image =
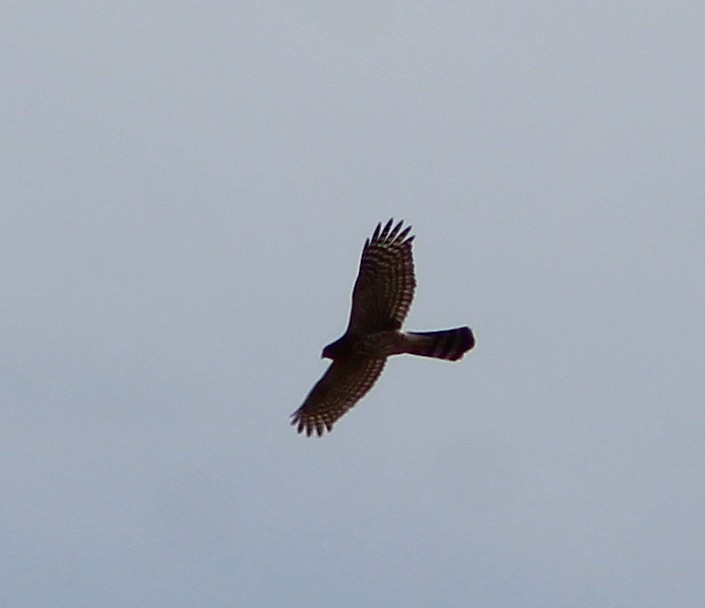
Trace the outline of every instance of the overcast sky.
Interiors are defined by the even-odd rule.
[[[160,607],[702,607],[705,601],[705,4],[698,2],[527,3],[523,2],[309,2],[185,3],[4,2],[0,10],[0,277],[0,605],[7,608]],[[413,224],[418,289],[406,326],[420,331],[469,324],[477,335],[477,348],[458,363],[397,356],[368,396],[322,439],[297,436],[288,419],[326,367],[320,349],[343,333],[362,245],[377,224],[393,216]]]

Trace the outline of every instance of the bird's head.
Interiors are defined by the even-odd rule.
[[[323,358],[327,358],[333,360],[350,356],[351,345],[350,342],[345,335],[343,337],[328,345],[323,349],[321,356]]]

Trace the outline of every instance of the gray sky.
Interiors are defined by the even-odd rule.
[[[215,4],[6,2],[0,10],[0,202],[0,267],[4,287],[0,315],[0,605],[11,607],[496,606],[505,607],[699,607],[705,604],[705,389],[702,352],[705,335],[705,6],[702,2],[536,3],[325,2]],[[468,324],[476,331],[478,347],[459,363],[395,357],[373,391],[322,440],[300,437],[287,420],[325,368],[319,351],[344,330],[360,249],[377,222],[392,216],[414,224],[418,289],[407,327],[422,330]]]

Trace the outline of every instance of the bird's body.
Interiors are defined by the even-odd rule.
[[[466,327],[428,332],[404,332],[400,330],[388,330],[358,335],[346,333],[339,339],[325,347],[323,351],[323,357],[335,360],[344,360],[355,355],[372,358],[383,358],[398,354],[408,354],[453,360],[459,359],[471,346],[473,340],[471,331]]]
[[[408,236],[411,226],[401,230],[403,221],[392,227],[394,221],[390,220],[384,227],[378,224],[371,238],[367,240],[363,249],[359,273],[353,290],[351,314],[347,330],[342,337],[324,348],[322,356],[334,360],[325,374],[313,388],[302,405],[292,416],[292,424],[296,425],[298,431],[311,435],[314,431],[320,436],[326,430],[330,431],[334,422],[367,393],[381,373],[388,356],[405,353],[428,357],[457,360],[474,346],[474,336],[468,327],[428,332],[402,332],[401,327],[410,307],[416,285],[411,247],[414,236]]]

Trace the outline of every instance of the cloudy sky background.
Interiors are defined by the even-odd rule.
[[[0,10],[0,205],[0,546],[0,605],[11,607],[350,606],[685,607],[705,605],[705,282],[705,6],[701,2],[535,3],[328,2],[219,4],[6,2]],[[322,440],[300,437],[287,420],[325,368],[319,350],[343,331],[361,247],[377,222],[392,216],[414,224],[418,286],[407,326],[419,330],[470,324],[478,347],[458,364],[402,357],[392,360],[375,389]]]

